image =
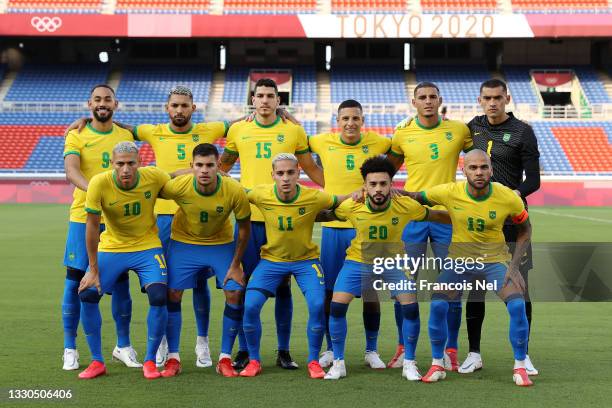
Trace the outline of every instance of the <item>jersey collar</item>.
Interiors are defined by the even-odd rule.
[[[277,199],[279,201],[284,204],[290,204],[295,202],[298,198],[300,194],[301,190],[301,188],[299,182],[296,186],[297,190],[297,192],[294,198],[288,201],[285,201],[281,199],[278,193],[277,187],[275,183],[274,187],[274,192]]]
[[[214,195],[220,190],[222,181],[222,177],[218,174],[217,175],[217,184],[216,188],[213,192],[209,193],[204,193],[198,190],[195,175],[193,178],[193,187],[196,192],[197,193],[202,196],[210,196]]]
[[[276,120],[272,123],[268,125],[264,125],[258,122],[256,118],[253,120],[256,125],[262,128],[269,128],[274,126],[279,123],[279,122],[281,119],[279,115],[278,114]]]
[[[390,198],[387,205],[385,208],[378,210],[375,209],[371,207],[369,197],[367,197],[366,200],[366,205],[369,210],[374,213],[380,213],[384,212],[390,208],[392,200]]]
[[[90,131],[96,134],[103,135],[108,135],[112,133],[114,129],[114,124],[110,131],[105,132],[99,131],[92,127],[90,122],[88,122],[86,126]]]
[[[418,114],[415,118],[415,122],[419,128],[426,130],[431,130],[436,128],[441,124],[442,120],[440,116],[438,118],[438,123],[431,127],[427,127],[421,124],[418,118]]]
[[[137,171],[137,180],[135,184],[132,188],[126,189],[121,186],[118,182],[116,172],[114,169],[112,172],[112,177],[115,184],[120,190],[125,191],[129,191],[134,189],[138,186],[140,179],[140,173],[138,169]]]
[[[174,131],[170,125],[169,123],[167,126],[168,128],[171,133],[176,134],[186,134],[191,133],[192,129],[193,131],[194,124],[192,123],[190,128],[187,131],[181,132]]]
[[[479,197],[475,197],[469,192],[468,185],[469,184],[466,180],[465,185],[465,191],[469,198],[470,198],[475,201],[479,202],[486,201],[491,195],[493,191],[493,183],[489,182],[489,190],[487,194],[483,196]]]

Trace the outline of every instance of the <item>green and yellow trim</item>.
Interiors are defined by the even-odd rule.
[[[308,153],[311,151],[310,148],[306,148],[306,149],[298,151],[295,152],[295,155],[298,155]]]
[[[250,212],[247,216],[240,218],[235,217],[236,221],[244,221],[250,219],[251,215],[251,214]]]
[[[222,181],[221,175],[217,174],[217,185],[214,191],[210,193],[206,193],[199,191],[195,177],[193,177],[193,187],[196,193],[200,195],[205,197],[209,197],[214,195],[220,190]]]
[[[290,204],[295,202],[298,198],[300,194],[301,190],[301,188],[299,184],[296,185],[297,192],[294,198],[288,201],[286,201],[282,200],[278,193],[277,187],[278,186],[274,185],[274,192],[277,199],[279,201],[284,204]]]
[[[80,156],[80,152],[75,150],[72,150],[64,152],[63,156],[64,158],[69,155],[75,155]]]
[[[228,152],[226,153],[234,155],[238,156],[240,154],[236,151],[234,151],[228,148],[226,148],[225,147],[224,152]]]
[[[419,122],[418,116],[415,117],[415,122],[419,128],[426,130],[432,130],[438,127],[442,122],[442,121],[441,117],[438,117],[438,122],[434,125],[430,127],[425,126]]]
[[[105,132],[99,131],[95,129],[91,126],[91,122],[88,122],[86,126],[90,131],[96,134],[103,135],[108,135],[112,133],[115,125],[113,123],[113,127],[109,131]]]
[[[468,197],[477,202],[479,202],[486,201],[491,195],[493,191],[493,183],[489,182],[489,189],[487,193],[483,196],[479,197],[474,197],[469,191],[468,186],[469,182],[465,182],[465,191],[468,196]]]
[[[387,211],[391,206],[392,201],[390,198],[386,207],[382,209],[378,210],[375,209],[371,207],[369,197],[367,197],[366,200],[366,205],[371,212],[376,213],[381,213]]]
[[[341,143],[348,146],[356,146],[360,144],[362,142],[363,138],[363,134],[361,132],[359,138],[356,142],[352,143],[345,142],[342,138],[342,134],[340,132],[338,135]]]
[[[92,209],[88,207],[85,207],[85,211],[88,213],[96,215],[101,215],[102,212],[99,210]]]
[[[404,157],[404,155],[396,152],[394,151],[390,148],[388,151],[388,153],[394,156],[399,157]]]
[[[171,133],[176,134],[186,134],[191,133],[194,127],[193,122],[188,130],[181,132],[173,130],[170,123],[168,123],[167,126],[168,129]]]
[[[430,211],[427,207],[423,207],[425,208],[425,213],[424,217],[420,220],[418,221],[425,221],[427,220],[429,216],[429,211]]]
[[[116,174],[116,170],[112,172],[112,177],[115,184],[120,190],[125,191],[129,191],[134,189],[138,186],[140,179],[140,173],[137,169],[137,178],[136,182],[133,187],[126,189],[121,186],[118,182]]]
[[[422,203],[429,206],[433,206],[431,202],[428,199],[425,191],[422,191],[420,192]]]
[[[272,123],[268,125],[264,125],[258,122],[258,121],[255,117],[254,122],[258,127],[265,128],[270,128],[274,126],[279,123],[281,119],[280,116],[277,115],[277,116],[276,120]]]

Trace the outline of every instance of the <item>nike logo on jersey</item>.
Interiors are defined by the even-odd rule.
[[[453,209],[458,210],[463,210],[463,208],[455,206],[453,206]]]
[[[274,210],[272,208],[264,207],[265,210]]]
[[[333,151],[337,149],[336,148],[335,146],[329,146],[328,149],[329,151]]]
[[[118,201],[110,202],[109,201],[109,206],[112,206],[120,201],[121,200],[116,200]]]
[[[246,140],[251,139],[251,136],[244,136],[240,139],[242,140]]]
[[[166,139],[167,138],[161,137],[159,137],[159,141],[162,141]]]
[[[193,204],[191,202],[185,201],[181,201],[181,204]]]
[[[88,142],[90,143],[86,143],[85,146],[87,148],[89,148],[95,146],[97,143],[98,142],[94,143]]]

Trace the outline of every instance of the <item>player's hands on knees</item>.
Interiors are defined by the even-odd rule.
[[[90,121],[91,123],[91,118],[87,118],[83,117],[85,118],[80,118],[71,123],[65,131],[64,137],[65,136],[72,130],[76,129],[79,134],[86,126]]]
[[[234,280],[235,282],[244,287],[245,285],[245,276],[243,270],[240,265],[231,265],[228,269],[228,270],[224,279],[223,284],[224,285],[230,280]]]
[[[365,200],[365,188],[363,188],[363,187],[350,194],[352,195],[351,196],[352,200],[359,203],[363,203]]]
[[[510,280],[514,284],[521,293],[525,293],[526,285],[524,280],[518,268],[518,267],[509,266],[506,273],[503,286],[507,286]]]
[[[402,129],[408,127],[411,123],[414,117],[408,116],[397,124],[396,123],[395,130],[397,130]]]
[[[101,289],[100,285],[99,274],[96,269],[95,271],[89,270],[83,277],[80,282],[78,290],[79,293],[91,287],[95,286],[99,293],[101,293]]]

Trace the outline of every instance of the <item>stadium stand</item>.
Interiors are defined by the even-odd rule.
[[[56,0],[52,1],[20,0],[9,0],[7,4],[7,12],[12,13],[31,13],[35,12],[52,13],[100,13],[102,8],[102,0]]]
[[[495,13],[497,8],[497,0],[421,0],[421,5],[423,13]]]
[[[610,11],[608,1],[606,0],[512,0],[513,11],[516,13],[606,13]]]
[[[396,14],[407,13],[408,9],[407,0],[391,0],[387,1],[371,0],[331,0],[331,9],[333,14],[362,14],[375,13]]]
[[[316,73],[313,67],[296,67],[292,69],[293,77],[293,90],[292,103],[317,103],[317,88]]]
[[[586,122],[582,123],[574,123],[570,125],[562,123],[549,125],[553,134],[559,142],[568,160],[574,171],[579,172],[612,172],[612,146],[611,142],[612,132],[612,124],[603,122]]]
[[[131,13],[144,14],[208,14],[210,7],[210,0],[117,0],[115,12],[119,14]]]
[[[21,102],[28,101],[65,102],[80,101],[84,100],[84,95],[88,95],[92,86],[101,83],[105,83],[108,76],[108,68],[104,65],[85,65],[79,65],[78,71],[69,65],[26,65],[18,74],[4,101]]]
[[[125,68],[117,90],[117,98],[124,102],[166,102],[170,89],[178,84],[188,86],[192,91],[195,102],[207,102],[209,95],[212,77],[211,68],[207,66],[154,66],[150,65],[142,66],[133,65]]]
[[[518,66],[506,66],[504,69],[504,73],[512,98],[515,103],[535,104],[539,103],[536,92],[532,85],[530,73],[528,67]]]
[[[405,89],[404,72],[397,68],[385,67],[362,67],[358,68],[350,67],[335,67],[331,72],[330,78],[331,82],[331,99],[332,103],[339,103],[347,99],[355,99],[363,103],[383,103],[387,104],[400,103],[406,103],[408,100]]]
[[[317,4],[317,0],[230,0],[224,0],[224,14],[309,14],[316,13]]]
[[[418,65],[416,72],[416,78],[417,82],[433,82],[439,86],[441,95],[445,104],[452,103],[463,103],[468,104],[477,102],[476,98],[479,93],[480,84],[491,77],[485,67],[481,66],[424,66]]]
[[[612,100],[605,89],[604,85],[598,77],[596,72],[591,66],[576,66],[572,67],[577,75],[586,96],[591,104],[598,103],[612,103]]]
[[[225,80],[224,91],[222,101],[232,103],[245,103],[247,92],[247,80],[250,69],[246,67],[232,67],[227,69]]]

